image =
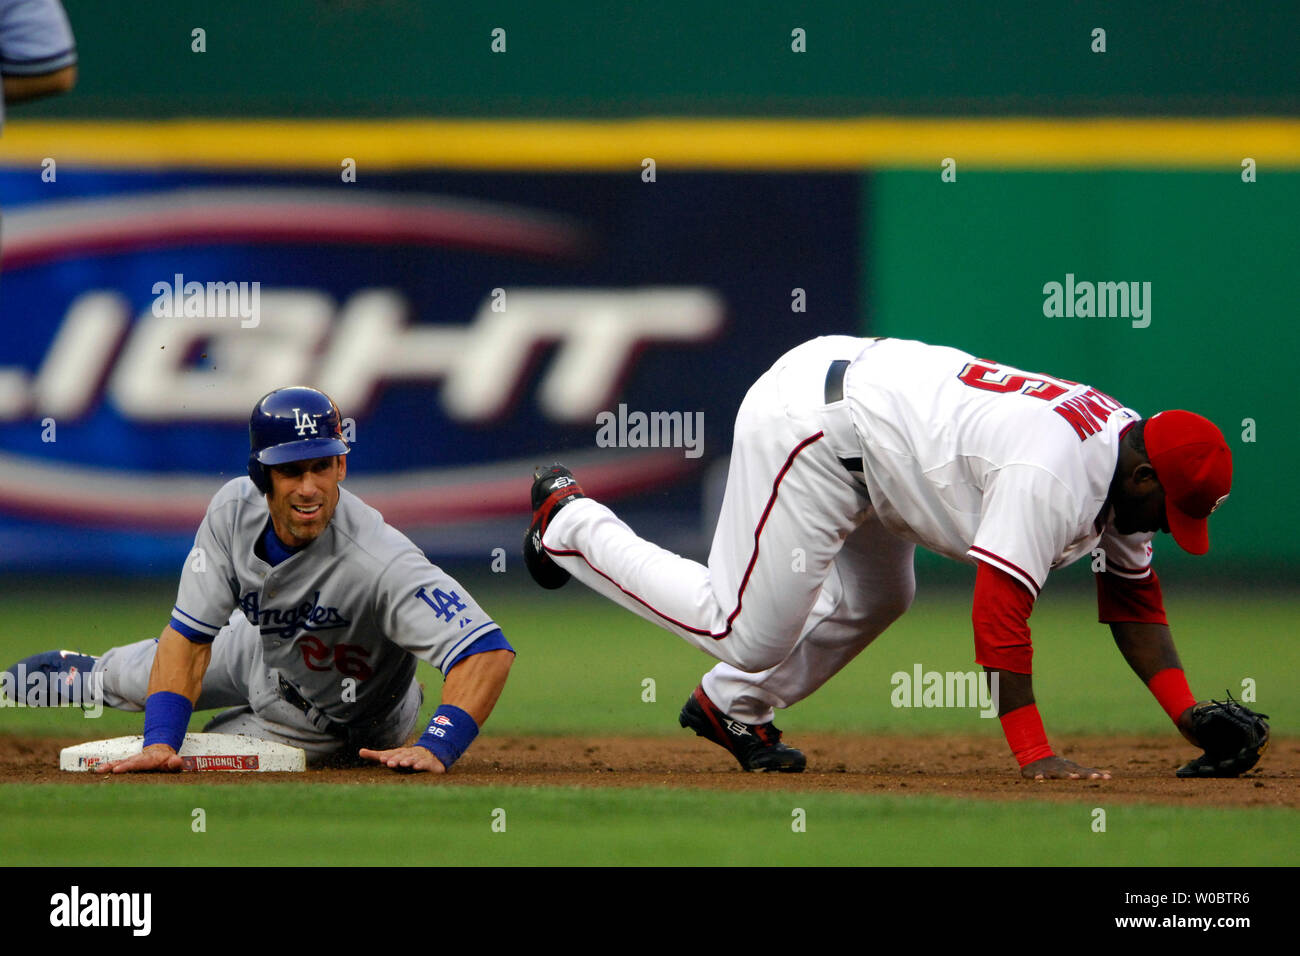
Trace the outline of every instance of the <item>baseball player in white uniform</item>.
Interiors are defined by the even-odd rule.
[[[20,662],[11,670],[98,683],[109,706],[146,712],[142,753],[101,769],[114,772],[181,769],[179,750],[193,709],[228,708],[207,723],[207,732],[242,733],[303,748],[311,762],[374,760],[396,769],[444,772],[465,751],[490,713],[506,681],[514,652],[497,625],[464,589],[375,511],[338,484],[346,477],[348,445],[343,441],[337,407],[317,389],[297,387],[274,390],[258,402],[250,422],[249,475],[225,483],[210,503],[181,576],[176,603],[160,638],[111,649],[97,659],[55,650]],[[415,729],[424,695],[415,678],[418,657],[445,674],[441,705],[414,746],[402,746]]]
[[[731,751],[745,770],[801,771],[805,756],[782,742],[772,714],[809,696],[905,612],[914,595],[913,554],[916,544],[976,567],[973,620],[977,662],[998,676],[999,712],[1007,738],[1026,778],[1097,778],[1109,775],[1059,757],[1049,745],[1033,697],[1029,614],[1049,572],[1101,549],[1106,569],[1097,575],[1100,612],[1126,659],[1189,741],[1192,697],[1173,643],[1151,559],[1153,534],[1164,529],[1193,554],[1208,550],[1207,518],[1229,493],[1232,458],[1221,433],[1207,419],[1179,410],[1148,419],[1087,385],[983,361],[959,350],[904,340],[824,336],[786,353],[750,388],[739,409],[725,495],[707,566],[682,558],[640,538],[608,508],[586,497],[571,474],[558,463],[534,476],[533,521],[523,544],[528,568],[543,587],[559,587],[572,577],[718,659],[682,710],[681,723]]]

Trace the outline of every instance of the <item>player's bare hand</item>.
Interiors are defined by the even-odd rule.
[[[99,765],[95,769],[97,773],[164,772],[180,772],[183,767],[183,760],[169,745],[159,743],[145,748],[138,754],[122,760]]]
[[[359,756],[364,759],[376,761],[401,772],[417,772],[446,773],[446,768],[431,751],[418,745],[387,750],[377,751],[363,748],[359,750]]]
[[[1066,759],[1053,755],[1025,765],[1021,770],[1022,776],[1029,779],[1111,779],[1110,772],[1084,767]]]

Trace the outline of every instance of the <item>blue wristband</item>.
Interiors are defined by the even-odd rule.
[[[144,748],[159,743],[170,745],[177,753],[181,749],[193,708],[192,702],[183,695],[171,692],[159,691],[148,696],[145,707]]]
[[[422,735],[415,744],[431,751],[448,770],[470,745],[479,732],[478,726],[469,714],[457,707],[443,704],[439,707]]]

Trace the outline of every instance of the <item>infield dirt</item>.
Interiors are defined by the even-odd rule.
[[[1114,779],[1103,781],[1035,781],[1019,778],[1003,741],[985,737],[920,737],[802,734],[787,741],[807,753],[810,768],[802,774],[747,774],[716,746],[684,734],[672,737],[484,736],[447,776],[409,775],[369,766],[341,769],[319,769],[297,774],[196,773],[135,776],[110,780],[96,774],[59,772],[58,751],[82,739],[0,735],[0,783],[66,783],[70,785],[148,785],[152,783],[230,783],[255,782],[470,786],[640,787],[894,794],[924,793],[990,800],[1093,800],[1102,792],[1109,801],[1183,806],[1300,807],[1300,740],[1274,740],[1258,766],[1240,779],[1188,780],[1174,777],[1175,768],[1195,754],[1190,746],[1168,738],[1066,737],[1058,741],[1057,751],[1086,765],[1110,770]]]

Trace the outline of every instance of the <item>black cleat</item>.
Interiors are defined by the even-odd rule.
[[[523,540],[523,554],[527,568],[536,582],[545,589],[557,589],[567,583],[572,576],[560,567],[546,554],[542,544],[542,537],[555,513],[572,501],[586,496],[570,471],[558,462],[545,468],[535,471],[531,495],[534,518]]]
[[[800,751],[781,743],[781,733],[772,722],[760,725],[743,723],[730,717],[716,707],[704,692],[702,686],[697,687],[680,712],[679,722],[682,727],[694,730],[697,735],[718,744],[732,753],[745,771],[754,771],[795,773],[802,772],[806,765],[805,755]]]

